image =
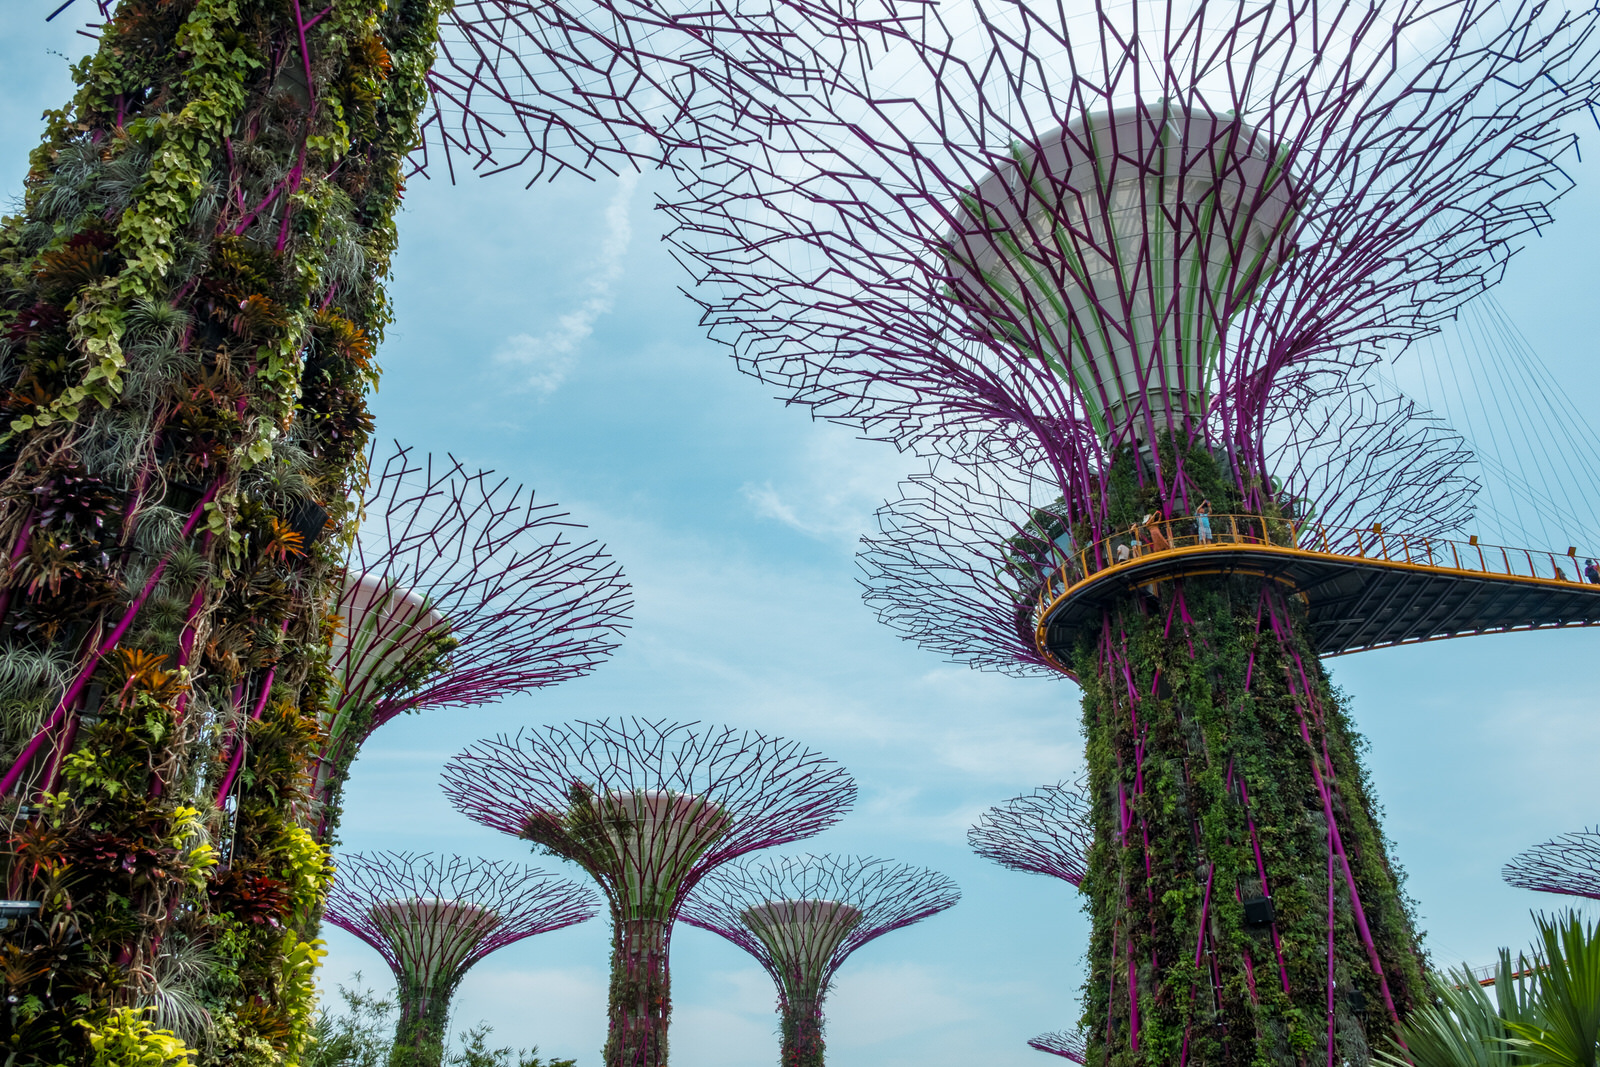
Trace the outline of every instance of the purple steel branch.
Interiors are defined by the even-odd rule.
[[[1600,827],[1564,834],[1521,853],[1504,866],[1502,873],[1504,880],[1512,886],[1538,891],[1600,900]]]
[[[1091,806],[1083,791],[1083,783],[1073,786],[1062,783],[1040,788],[988,809],[968,832],[968,845],[979,855],[1011,869],[1047,875],[1079,887],[1087,873],[1087,855],[1093,841]]]
[[[705,320],[750,372],[781,386],[792,399],[877,436],[960,456],[996,432],[1026,435],[1041,454],[1070,515],[1103,526],[1106,503],[1095,482],[1119,446],[1151,443],[1166,426],[1234,457],[1233,475],[1251,507],[1270,491],[1269,430],[1279,399],[1319,372],[1337,380],[1425,333],[1498,278],[1518,239],[1549,219],[1549,204],[1571,184],[1560,167],[1575,143],[1561,124],[1597,95],[1596,12],[1474,0],[1394,0],[1374,6],[1270,0],[1241,17],[1232,7],[1096,8],[1091,16],[1040,5],[978,5],[976,25],[949,29],[930,11],[921,39],[891,51],[887,63],[798,107],[796,117],[693,175],[674,205],[676,246],[704,283]],[[1093,343],[1139,351],[1112,372],[1078,354]],[[1193,509],[1184,478],[1155,473],[1166,508]],[[1420,53],[1398,46],[1424,21],[1432,34]],[[1048,162],[1094,157],[1113,175]],[[1181,347],[1180,374],[1150,354]],[[1104,121],[1108,102],[1130,109],[1121,125]],[[1264,244],[1253,252],[1240,235],[1260,230]]]
[[[1058,1056],[1079,1064],[1086,1064],[1087,1046],[1084,1037],[1077,1031],[1062,1030],[1039,1035],[1029,1040],[1028,1045],[1036,1050]]]

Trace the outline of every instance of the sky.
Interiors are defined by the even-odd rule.
[[[783,405],[703,336],[653,209],[657,175],[523,187],[515,178],[413,183],[406,197],[392,289],[397,315],[379,355],[385,375],[374,405],[379,435],[500,472],[568,510],[622,560],[638,600],[632,626],[615,657],[587,678],[485,707],[402,717],[366,743],[348,786],[342,836],[346,849],[411,849],[560,865],[455,813],[437,789],[442,763],[471,740],[537,724],[633,715],[734,725],[798,739],[849,767],[861,790],[854,813],[819,837],[784,850],[876,855],[951,874],[965,894],[956,909],[867,945],[843,967],[828,1004],[829,1061],[837,1067],[1040,1067],[1028,1037],[1074,1024],[1089,927],[1070,886],[985,863],[966,849],[965,830],[985,807],[1082,769],[1077,689],[1067,681],[1009,678],[952,665],[897,638],[862,605],[853,554],[875,511],[917,462]],[[1531,937],[1528,910],[1562,902],[1503,885],[1498,868],[1523,847],[1600,821],[1600,723],[1595,692],[1600,630],[1484,636],[1359,654],[1329,663],[1369,744],[1368,766],[1436,964],[1481,963]],[[456,996],[456,1029],[487,1020],[497,1039],[599,1067],[609,938],[601,920],[519,942],[483,960]],[[1554,223],[1515,260],[1497,296],[1587,427],[1596,423],[1592,320],[1600,278],[1600,154],[1596,136]],[[750,957],[714,935],[684,926],[673,939],[673,1062],[698,1067],[746,1067],[776,1059],[774,989]],[[0,188],[9,204],[18,194],[43,111],[69,99],[66,63],[89,45],[66,19],[43,23],[55,0],[11,0],[0,8]],[[361,941],[330,928],[323,983],[391,987],[383,961]],[[1571,479],[1570,493],[1593,502],[1596,470]]]

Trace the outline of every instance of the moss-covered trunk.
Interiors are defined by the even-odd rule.
[[[671,1010],[669,960],[670,922],[653,919],[616,919],[613,925],[613,954],[608,1016],[608,1037],[604,1052],[605,1067],[665,1067],[668,1061],[668,1028]]]
[[[1393,1020],[1425,996],[1412,920],[1391,863],[1359,756],[1360,744],[1306,639],[1303,605],[1293,591],[1260,576],[1232,575],[1169,580],[1130,593],[1078,647],[1096,836],[1084,889],[1092,910],[1091,970],[1084,1000],[1092,1063],[1161,1065],[1366,1063],[1370,1048],[1384,1044]]]
[[[781,1067],[823,1067],[825,1052],[821,999],[812,999],[785,997],[780,1005],[781,1021]]]
[[[388,1067],[439,1067],[443,1062],[451,1002],[456,982],[447,977],[428,982],[403,976],[398,982],[399,1009],[394,1046]]]
[[[208,1063],[295,1061],[307,1047],[314,996],[315,925],[330,872],[305,789],[327,710],[325,609],[352,519],[348,502],[371,428],[365,400],[377,377],[374,348],[390,316],[385,292],[406,155],[415,143],[443,0],[295,4],[279,0],[120,0],[95,52],[73,69],[79,90],[67,107],[47,115],[44,141],[32,155],[20,213],[0,223],[0,549],[9,563],[0,573],[0,764],[6,893],[43,902],[38,921],[8,934],[20,955],[5,977],[10,1004],[28,1004],[0,1051],[20,1065],[78,1063],[114,1005],[195,1003],[206,1010],[158,1010],[150,1025],[177,1027]]]

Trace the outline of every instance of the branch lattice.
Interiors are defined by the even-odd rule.
[[[1093,841],[1091,804],[1083,789],[1083,783],[1073,786],[1062,783],[1040,788],[988,809],[968,832],[968,845],[979,855],[1010,869],[1052,876],[1079,888],[1087,873],[1087,856]]]
[[[486,860],[388,851],[341,855],[326,911],[326,921],[359,937],[379,953],[397,976],[419,977],[430,984],[438,977],[455,979],[488,954],[520,940],[588,920],[596,914],[599,901],[593,890],[534,868]]]
[[[685,903],[682,921],[718,934],[747,951],[761,963],[788,998],[814,1001],[825,995],[834,973],[851,954],[871,940],[955,906],[961,892],[949,877],[927,869],[874,858],[806,855],[764,858],[723,866],[703,881]]]
[[[855,784],[841,766],[798,743],[725,727],[636,719],[543,727],[473,743],[446,763],[444,792],[460,811],[486,826],[533,841],[586,867],[613,895],[633,896],[631,887],[669,877],[685,892],[709,869],[747,852],[812,836],[836,822],[855,800]]]
[[[928,13],[919,36],[753,144],[698,171],[671,209],[679,251],[701,278],[706,321],[748,370],[826,416],[903,443],[961,456],[995,433],[1021,433],[1041,456],[1069,516],[1090,522],[1097,539],[1108,521],[1100,477],[1121,448],[1150,449],[1169,430],[1228,457],[1232,477],[1252,510],[1271,499],[1270,425],[1313,377],[1335,383],[1423,335],[1497,280],[1522,238],[1548,219],[1550,203],[1571,184],[1561,167],[1576,143],[1562,126],[1597,90],[1596,12],[1484,0],[1393,0],[1363,7],[1269,0],[1242,17],[1216,6],[1135,4],[1078,15],[1035,5],[977,3]],[[1155,473],[1164,506],[1193,508],[1184,479]]]
[[[600,544],[572,536],[583,528],[552,504],[536,504],[533,494],[488,471],[471,472],[453,457],[440,461],[397,445],[362,497],[363,522],[346,560],[346,578],[334,607],[341,618],[331,665],[340,686],[325,747],[323,781],[336,779],[370,733],[400,714],[431,708],[483,704],[587,674],[616,648],[633,602],[621,569]]]
[[[782,0],[691,5],[653,0],[550,3],[533,0],[459,0],[440,13],[435,62],[426,74],[427,101],[419,120],[419,137],[409,159],[410,173],[426,175],[438,165],[453,181],[462,171],[486,175],[521,169],[530,184],[570,173],[582,176],[664,165],[675,155],[713,143],[731,148],[742,135],[702,119],[707,113],[733,108],[774,121],[782,85],[832,83],[873,36],[898,37],[915,22],[920,2],[898,4],[912,15],[898,15],[894,6],[835,5],[823,0]],[[329,12],[308,4],[294,13],[294,27],[308,35]],[[99,18],[110,20],[116,0],[95,0]],[[53,19],[76,2],[69,0],[48,16]]]
[[[1504,866],[1502,873],[1504,880],[1512,886],[1538,891],[1600,900],[1600,827],[1561,835],[1521,853]]]
[[[1039,1035],[1029,1040],[1029,1046],[1039,1051],[1058,1056],[1079,1064],[1085,1064],[1087,1060],[1087,1047],[1084,1039],[1079,1032],[1063,1030]]]

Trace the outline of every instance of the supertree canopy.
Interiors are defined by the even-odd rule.
[[[799,856],[756,859],[722,867],[699,884],[685,903],[682,915],[684,922],[717,933],[753,955],[771,975],[778,988],[783,1067],[820,1067],[824,1062],[823,1005],[835,972],[851,954],[868,942],[954,906],[960,899],[959,889],[948,877],[927,869],[863,857]]]
[[[1200,503],[1183,467],[1168,475],[1156,463],[1163,438],[1226,453],[1223,477],[1253,507],[1271,499],[1268,423],[1309,374],[1351,371],[1391,346],[1422,334],[1496,279],[1516,240],[1548,217],[1547,205],[1568,186],[1560,162],[1575,143],[1560,122],[1585,107],[1595,75],[1589,30],[1594,16],[1481,0],[1429,5],[1401,0],[1367,9],[1270,3],[1250,10],[1138,5],[1072,18],[1018,4],[977,5],[928,17],[921,35],[718,166],[699,170],[676,205],[679,246],[705,279],[707,320],[751,369],[827,415],[899,440],[932,442],[964,451],[1005,424],[1027,431],[1058,478],[1069,514],[1098,532],[1119,517],[1104,483],[1114,460],[1139,443],[1151,469],[1127,471],[1167,509]]]
[[[233,1063],[261,1048],[294,1063],[309,1040],[319,947],[313,935],[330,868],[309,823],[322,817],[307,794],[325,721],[341,687],[325,668],[328,611],[343,582],[372,424],[366,397],[379,378],[376,348],[394,312],[385,289],[397,240],[396,217],[408,172],[524,167],[530,176],[654,165],[715,136],[699,119],[720,100],[762,114],[780,77],[812,83],[817,56],[848,50],[864,21],[809,1],[720,7],[424,0],[120,0],[102,5],[94,52],[74,66],[75,97],[47,116],[16,214],[0,222],[0,523],[6,566],[0,600],[0,794],[6,795],[8,893],[42,905],[14,938],[24,956],[6,970],[9,1003],[33,1005],[17,1023],[20,1064],[77,1062],[105,1028],[174,1027],[206,1063]],[[213,797],[243,751],[230,830]],[[227,721],[245,720],[239,738],[215,736]],[[176,1011],[203,994],[210,1011]],[[470,620],[443,618],[463,639]],[[458,665],[494,647],[460,650]],[[382,709],[340,705],[359,717]]]
[[[1589,829],[1562,835],[1523,852],[1506,864],[1502,872],[1504,880],[1512,886],[1539,891],[1600,900],[1600,829]]]
[[[1087,1045],[1081,1034],[1074,1031],[1062,1030],[1039,1035],[1029,1040],[1028,1045],[1037,1050],[1061,1057],[1083,1065],[1087,1060]]]
[[[399,447],[374,474],[361,499],[364,522],[349,551],[335,607],[339,623],[332,640],[331,666],[337,688],[319,762],[316,799],[336,812],[338,791],[358,748],[373,731],[400,714],[441,707],[482,704],[586,674],[615,649],[633,602],[619,566],[597,542],[574,539],[584,530],[553,504],[536,504],[533,495],[486,471],[470,472],[453,458],[440,462]]]
[[[809,837],[835,823],[855,800],[855,784],[840,766],[797,743],[736,730],[673,723],[630,720],[554,726],[477,742],[451,759],[445,769],[445,791],[457,808],[480,823],[530,841],[546,852],[577,863],[601,885],[611,909],[613,940],[608,1036],[604,1052],[606,1067],[662,1067],[667,1061],[667,1033],[671,1007],[668,956],[672,929],[688,893],[711,870],[748,852]]]
[[[977,854],[1011,869],[1052,876],[1079,888],[1086,876],[1089,851],[1092,845],[1091,805],[1081,789],[1062,784],[1043,787],[986,810],[968,833],[968,844]]]
[[[441,1062],[451,999],[465,972],[490,953],[528,937],[585,921],[595,915],[599,899],[591,890],[532,868],[461,857],[386,852],[339,856],[335,881],[329,895],[325,919],[362,939],[379,952],[394,973],[399,993],[399,1015],[395,1045],[409,1053],[407,1064],[436,1066]]]
[[[1518,241],[1546,219],[1574,140],[1562,123],[1596,96],[1598,11],[1484,0],[1267,3],[1244,5],[1134,3],[1085,11],[1005,2],[942,7],[860,77],[830,87],[758,140],[692,175],[675,205],[677,247],[701,276],[707,321],[750,371],[824,416],[953,461],[955,474],[916,486],[869,562],[877,605],[923,642],[994,666],[1053,667],[1081,681],[1094,840],[1082,885],[1093,921],[1084,1021],[1090,1058],[1116,1064],[1360,1063],[1426,993],[1412,919],[1379,829],[1356,740],[1317,654],[1491,627],[1439,617],[1483,584],[1440,570],[1435,536],[1467,514],[1461,447],[1397,398],[1361,400],[1373,361],[1425,334],[1496,280]],[[1419,588],[1368,585],[1368,552],[1392,563],[1384,521],[1421,521],[1394,540]],[[1553,556],[1525,580],[1579,592]],[[1295,564],[1260,564],[1276,548]]]

